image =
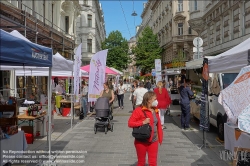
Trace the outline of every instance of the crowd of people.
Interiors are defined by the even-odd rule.
[[[157,84],[154,83],[149,80],[145,82],[137,80],[133,80],[131,84],[126,81],[120,80],[118,85],[115,84],[114,81],[110,80],[103,84],[103,89],[100,94],[100,97],[107,97],[109,100],[110,107],[113,113],[113,104],[117,99],[119,109],[124,109],[124,94],[127,92],[131,93],[129,98],[131,101],[133,110],[131,115],[128,121],[128,126],[132,128],[138,127],[146,124],[150,125],[152,129],[150,138],[143,142],[139,140],[135,139],[134,143],[137,154],[138,162],[137,166],[144,166],[146,159],[146,154],[148,154],[148,164],[153,166],[157,166],[157,161],[158,145],[162,143],[163,135],[163,130],[167,128],[164,125],[164,116],[167,110],[170,106],[172,101],[170,95],[171,88],[176,87],[176,80],[172,81],[170,77],[168,82],[162,81],[158,81]],[[190,97],[194,95],[191,89],[190,85],[191,81],[187,78],[186,80],[185,71],[181,71],[181,78],[177,84],[180,96],[181,118],[181,126],[183,130],[189,130],[190,128],[189,124],[190,118]],[[88,86],[86,81],[82,81],[81,92],[81,99],[82,111],[84,117],[87,116],[89,104],[87,99],[88,95]],[[64,81],[58,81],[58,78],[55,78],[52,86],[52,90],[57,94],[65,94],[64,85]],[[125,87],[124,82],[128,83]]]

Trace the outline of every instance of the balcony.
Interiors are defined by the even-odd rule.
[[[1,29],[2,29],[8,32],[15,30],[19,31],[19,32],[25,36],[26,34],[26,38],[33,42],[47,47],[51,47],[56,50],[60,52],[63,50],[65,51],[65,55],[72,54],[72,49],[73,50],[75,46],[74,37],[70,35],[70,38],[65,36],[66,35],[65,31],[61,29],[56,25],[52,23],[48,20],[23,4],[22,4],[27,10],[22,10],[15,7],[10,6],[3,3],[0,3],[0,23]],[[31,14],[26,11],[29,10],[29,11],[34,14]],[[36,17],[40,17],[40,21],[38,18]]]
[[[182,42],[189,41],[193,41],[193,39],[197,36],[195,35],[175,35],[177,36],[173,36],[173,42]]]

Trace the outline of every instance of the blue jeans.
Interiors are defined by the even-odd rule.
[[[84,116],[87,116],[87,110],[88,112],[87,107],[87,99],[88,98],[84,97],[82,99],[82,108]]]

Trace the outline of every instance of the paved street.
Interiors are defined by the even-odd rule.
[[[126,126],[128,119],[131,114],[131,102],[128,100],[129,94],[126,94],[125,99],[125,108],[122,110],[117,108],[117,102],[115,103],[114,118],[113,122],[114,124],[114,132],[109,132],[106,134],[101,130],[94,134],[94,116],[89,117],[82,121],[80,121],[74,126],[73,130],[70,129],[57,137],[56,141],[52,141],[52,151],[59,150],[67,151],[76,150],[88,151],[84,158],[85,164],[58,164],[61,166],[73,165],[100,166],[132,166],[136,164],[137,159],[135,149],[133,143],[134,140],[131,134],[132,130]],[[216,141],[215,129],[208,133],[207,136],[209,147],[199,150],[198,148],[202,142],[202,133],[198,130],[198,122],[192,120],[191,126],[195,128],[195,130],[190,132],[183,132],[180,128],[180,116],[179,106],[171,106],[171,113],[172,117],[166,115],[166,130],[164,130],[164,140],[162,145],[160,146],[159,151],[158,165],[161,166],[225,166],[230,165],[219,158],[219,154],[220,150],[223,150],[223,145]],[[46,144],[44,140],[39,146],[30,145],[29,149],[45,149]],[[63,128],[64,121],[60,126]]]

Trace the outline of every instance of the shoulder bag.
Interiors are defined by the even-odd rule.
[[[137,127],[133,128],[132,136],[136,139],[143,142],[148,141],[146,140],[150,138],[152,129],[150,125],[148,124],[144,124],[144,125]],[[147,119],[147,116],[145,112],[143,111],[144,114]]]

